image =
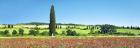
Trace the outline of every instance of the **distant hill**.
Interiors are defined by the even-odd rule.
[[[29,23],[19,23],[17,24],[24,25],[49,25],[49,23],[37,22],[31,22]]]
[[[19,23],[16,25],[49,25],[49,23],[37,22],[32,22],[28,23]],[[70,23],[66,24],[62,23],[55,23],[58,25],[83,25],[81,24],[76,24]]]

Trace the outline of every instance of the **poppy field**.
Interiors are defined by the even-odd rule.
[[[138,37],[50,37],[46,38],[0,38],[0,48],[140,48],[140,38]]]

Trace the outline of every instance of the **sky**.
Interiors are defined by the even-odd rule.
[[[68,23],[85,24],[91,25],[100,24],[111,24],[121,26],[140,26],[140,0],[54,0],[54,4],[56,13],[56,17],[57,23]],[[37,22],[42,22],[49,23],[50,10],[51,2],[50,0],[0,0],[0,24],[13,24],[20,23]]]

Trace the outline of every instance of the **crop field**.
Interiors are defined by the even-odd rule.
[[[140,38],[138,37],[56,37],[50,38],[52,37],[47,37],[45,38],[0,38],[0,48],[140,48]]]

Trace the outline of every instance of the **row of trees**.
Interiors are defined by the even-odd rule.
[[[14,28],[14,25],[8,24],[9,25],[3,25],[5,26],[0,28]]]
[[[34,29],[30,29],[28,35],[38,36],[36,35],[48,36],[49,34],[49,32],[47,31],[40,32],[39,30]],[[78,34],[76,31],[68,29],[68,30],[61,32],[63,33],[59,35],[72,36],[77,36]],[[19,30],[13,30],[12,32],[12,36],[24,36],[25,34],[24,35],[25,31],[24,30],[20,28]],[[5,31],[0,31],[0,35],[5,36],[10,36],[10,31],[8,30],[3,30]],[[54,34],[59,34],[57,32]],[[27,35],[27,34],[26,33],[26,35]]]
[[[20,36],[23,36],[24,32],[24,30],[20,28],[18,31],[14,30],[12,31],[12,35],[15,36],[17,35],[17,32]],[[1,31],[0,34],[4,36],[8,36],[10,32],[9,30],[3,30],[5,31]],[[19,32],[20,33],[18,33],[18,32]]]
[[[49,35],[49,32],[48,31],[44,31],[40,33],[40,31],[39,30],[31,29],[30,29],[28,35],[34,35],[32,36],[43,35],[44,36]],[[17,30],[13,30],[12,32],[12,36],[24,36],[25,34],[24,35],[24,30],[23,29],[19,29],[17,32]],[[3,30],[5,31],[0,31],[0,34],[3,36],[10,36],[10,31],[8,30]]]
[[[119,27],[117,28],[126,29],[133,29],[140,30],[140,27],[139,26],[133,27],[135,26],[126,26],[128,27],[121,26],[123,27]]]

